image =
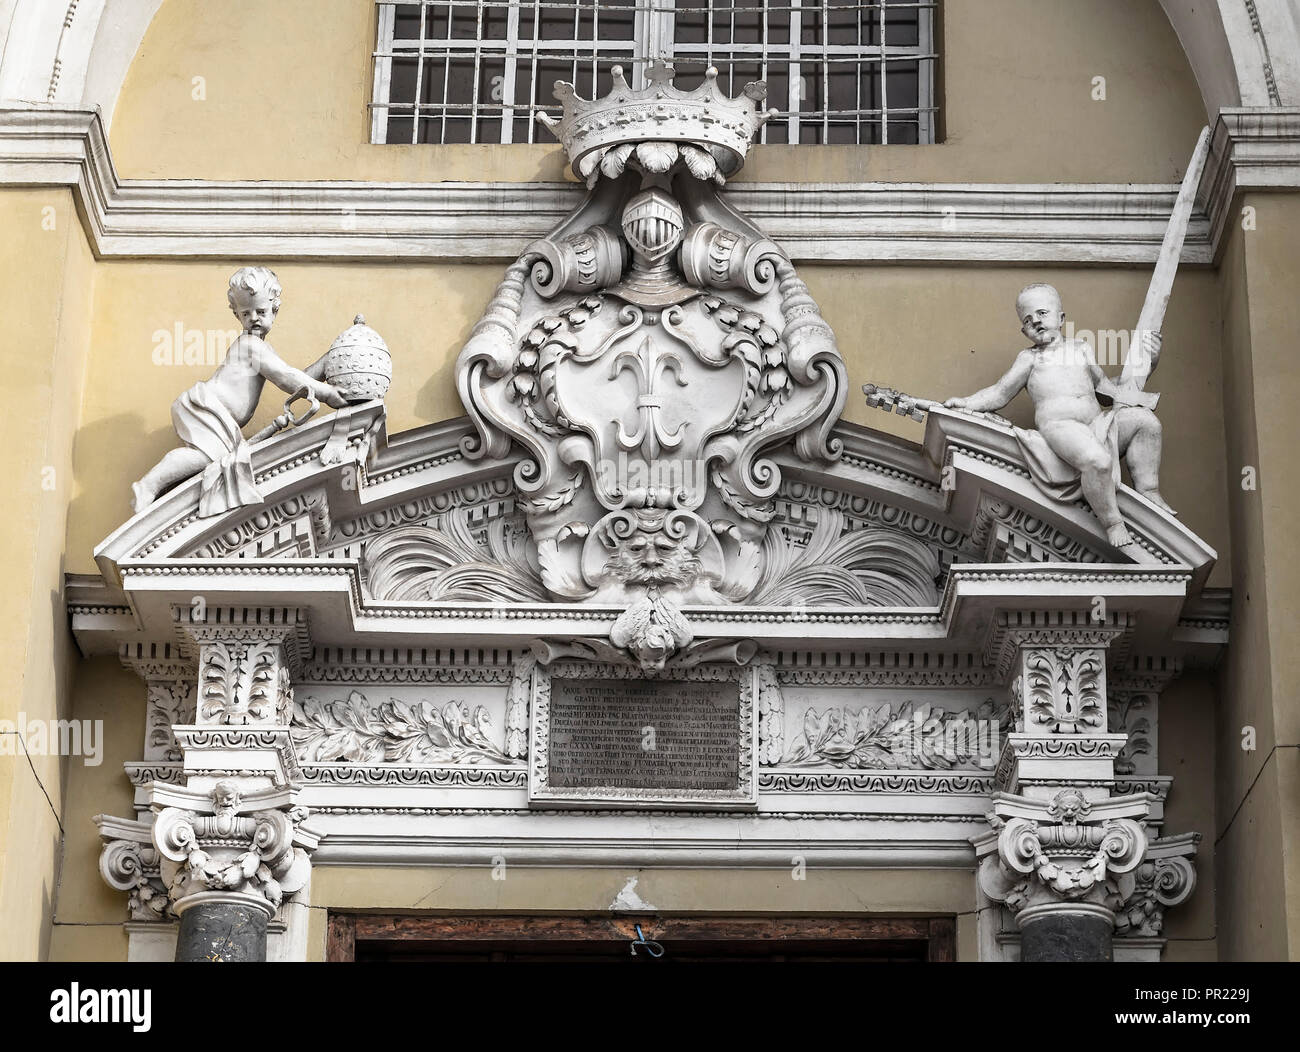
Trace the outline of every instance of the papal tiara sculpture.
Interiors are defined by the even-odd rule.
[[[727,644],[696,642],[683,606],[750,604],[933,604],[939,567],[928,547],[900,534],[867,528],[849,531],[841,513],[828,509],[815,526],[784,521],[781,472],[770,453],[788,443],[799,460],[825,463],[841,452],[831,432],[846,399],[845,369],[834,338],[803,281],[781,249],[719,197],[718,186],[742,166],[752,135],[764,122],[762,84],[749,84],[738,99],[721,96],[714,71],[691,93],[673,86],[671,66],[657,66],[637,91],[615,70],[613,91],[594,101],[579,100],[569,84],[556,85],[565,116],[549,121],[590,190],[586,198],[550,235],[530,245],[510,267],[457,361],[459,392],[478,432],[463,451],[469,458],[505,458],[518,453],[513,511],[474,533],[462,523],[441,531],[419,526],[367,552],[372,592],[391,598],[586,602],[623,610],[608,637],[548,645],[638,663],[648,671],[719,656]]]

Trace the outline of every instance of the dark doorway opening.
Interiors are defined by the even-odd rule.
[[[330,912],[327,957],[331,961],[432,963],[436,962],[631,963],[653,960],[657,963],[776,962],[868,962],[913,963],[955,960],[955,920],[951,917],[917,918],[885,918],[802,916],[759,917],[689,916],[390,915]],[[653,941],[664,953],[656,961],[644,944],[632,953],[638,923],[644,939]]]

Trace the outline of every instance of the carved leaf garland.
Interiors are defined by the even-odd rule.
[[[801,733],[780,763],[784,766],[826,766],[856,769],[931,769],[978,768],[981,757],[981,736],[988,735],[995,727],[1000,734],[1008,712],[998,714],[993,699],[987,699],[976,711],[948,712],[940,707],[907,701],[896,709],[888,703],[860,708],[827,708],[823,713],[811,707],[805,710]],[[985,762],[996,761],[996,747],[984,753]],[[972,728],[961,725],[981,721]]]
[[[353,690],[346,700],[323,702],[312,699],[294,703],[290,733],[300,760],[305,763],[350,762],[369,764],[385,762],[430,765],[491,763],[507,765],[521,762],[507,755],[491,738],[491,716],[482,705],[472,709],[464,702],[452,700],[440,707],[425,701],[407,703],[394,698],[372,706],[363,694]]]

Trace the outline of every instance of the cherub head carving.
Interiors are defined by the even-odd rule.
[[[1065,319],[1060,293],[1051,284],[1035,283],[1025,287],[1018,295],[1016,303],[1017,315],[1022,324],[1022,332],[1038,347],[1047,347],[1059,340]]]
[[[280,308],[282,288],[275,274],[266,267],[242,267],[229,278],[228,300],[232,310],[245,332],[264,339],[268,333]]]

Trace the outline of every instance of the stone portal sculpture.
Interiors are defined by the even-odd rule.
[[[184,445],[170,451],[133,486],[133,510],[138,514],[166,492],[195,475],[203,474],[198,516],[209,517],[239,507],[263,502],[254,481],[249,451],[251,443],[243,437],[242,428],[254,416],[266,379],[293,396],[315,398],[339,409],[349,403],[345,393],[322,380],[327,358],[323,357],[304,371],[286,364],[265,340],[280,306],[282,288],[274,273],[264,267],[243,267],[231,277],[228,292],[230,307],[244,330],[229,349],[224,360],[210,379],[195,384],[172,404],[172,422]],[[293,418],[287,410],[269,433],[306,418]],[[270,436],[264,432],[252,441]]]
[[[1106,529],[1109,542],[1120,547],[1133,542],[1116,502],[1121,458],[1127,463],[1135,490],[1164,511],[1176,514],[1160,495],[1158,479],[1162,439],[1161,425],[1154,412],[1159,396],[1142,390],[1158,361],[1162,342],[1160,333],[1198,185],[1209,153],[1209,128],[1203,129],[1181,186],[1142,311],[1118,383],[1104,373],[1089,342],[1062,337],[1065,316],[1060,295],[1052,286],[1038,282],[1025,287],[1016,299],[1017,316],[1032,345],[1019,353],[1011,368],[996,383],[969,396],[946,399],[945,408],[988,413],[1002,408],[1024,387],[1034,403],[1036,430],[1013,428],[1035,484],[1054,499],[1069,503],[1082,495]],[[885,408],[895,404],[899,413],[918,417],[935,403],[869,384],[864,389],[869,405]]]
[[[1088,341],[1063,338],[1064,312],[1058,291],[1048,284],[1033,284],[1022,290],[1015,303],[1024,334],[1032,341],[998,382],[968,397],[947,399],[945,407],[983,411],[999,410],[1025,387],[1034,403],[1036,430],[1014,429],[1034,481],[1053,498],[1068,503],[1082,494],[1107,531],[1109,542],[1122,546],[1132,541],[1119,513],[1117,501],[1121,457],[1126,457],[1136,490],[1165,510],[1172,511],[1159,494],[1158,475],[1161,451],[1161,425],[1150,407],[1118,404],[1103,409],[1097,398],[1097,391],[1106,378]],[[1154,365],[1160,350],[1159,332],[1139,332],[1140,350]]]
[[[569,219],[513,263],[456,363],[459,393],[479,433],[466,455],[502,457],[515,441],[528,452],[514,479],[545,591],[551,598],[614,604],[626,608],[611,639],[648,669],[659,668],[692,637],[679,605],[740,603],[760,591],[770,547],[766,544],[780,472],[764,452],[788,440],[805,461],[832,461],[840,451],[829,435],[845,400],[845,369],[834,338],[805,285],[780,249],[718,198],[716,187],[740,167],[752,136],[767,117],[755,109],[766,88],[749,83],[739,99],[722,96],[712,69],[699,89],[688,93],[673,86],[671,65],[652,66],[645,90],[633,91],[615,67],[611,94],[593,101],[578,99],[569,84],[555,85],[566,113],[551,125],[592,192]]]

